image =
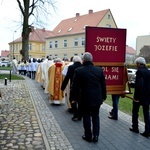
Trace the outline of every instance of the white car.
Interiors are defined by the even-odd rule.
[[[137,69],[127,69],[128,73],[129,85],[130,83],[131,87],[134,87],[136,77],[136,73]]]
[[[0,67],[7,67],[9,62],[10,61],[3,61],[0,63]]]

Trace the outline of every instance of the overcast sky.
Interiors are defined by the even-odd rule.
[[[93,9],[93,13],[94,12],[106,9],[110,9],[114,18],[118,28],[122,28],[127,29],[127,40],[126,44],[134,48],[135,50],[136,46],[136,37],[138,36],[145,35],[149,35],[150,33],[150,20],[149,5],[150,1],[148,0],[139,0],[135,1],[129,0],[54,0],[57,1],[56,8],[57,6],[57,13],[55,13],[51,11],[51,16],[50,23],[47,23],[47,26],[43,26],[48,30],[53,30],[56,25],[62,20],[69,18],[75,17],[75,14],[78,13],[81,15],[87,14],[89,9]],[[21,17],[16,0],[0,0],[0,50],[9,50],[9,48],[8,43],[13,41],[13,39],[20,37],[22,28],[21,23]]]

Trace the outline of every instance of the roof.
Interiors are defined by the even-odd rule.
[[[31,30],[31,31],[29,35],[29,41],[32,42],[30,41],[35,42],[41,42],[41,43],[46,41],[46,39],[44,39],[48,36],[51,36],[52,32],[52,31],[47,30],[43,29],[45,28],[41,29],[36,28],[36,30],[32,25]],[[22,42],[22,37],[19,37],[19,38],[9,43],[9,44],[15,42],[15,43],[18,42]]]
[[[57,36],[59,36],[71,34],[84,33],[85,31],[85,26],[98,26],[98,25],[104,17],[108,12],[109,10],[110,12],[110,9],[106,9],[106,10],[99,11],[94,13],[93,10],[89,10],[89,13],[81,16],[80,16],[79,12],[78,14],[77,12],[75,17],[63,20],[54,28],[53,33],[54,35],[50,37]]]
[[[2,50],[1,53],[1,57],[8,57],[9,53],[9,50]]]
[[[126,46],[126,54],[134,54],[134,56],[136,52],[135,49],[134,49],[131,47],[127,45]]]

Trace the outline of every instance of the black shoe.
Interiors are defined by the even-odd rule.
[[[118,118],[113,116],[108,116],[109,119],[118,120]]]
[[[128,129],[131,131],[137,133],[139,133],[139,130],[138,129],[130,128]]]
[[[73,122],[74,121],[78,121],[78,118],[76,117],[72,117]]]
[[[141,134],[141,135],[147,138],[149,138],[150,136],[150,134],[149,134],[145,132],[139,134]]]
[[[94,143],[98,142],[98,137],[96,136],[93,137],[93,142],[96,142]]]
[[[74,113],[73,112],[72,108],[68,108],[68,112],[70,113]]]
[[[109,113],[110,116],[113,116],[113,114],[111,110]]]
[[[92,142],[92,138],[89,138],[84,135],[83,134],[82,139],[88,142]]]

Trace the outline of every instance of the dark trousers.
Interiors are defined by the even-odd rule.
[[[92,138],[92,135],[95,136],[99,137],[97,136],[99,136],[100,128],[100,123],[99,114],[99,110],[100,106],[94,106],[90,107],[87,107],[82,109],[83,119],[83,124],[85,135],[87,138]]]
[[[32,71],[31,74],[32,79],[35,79],[36,73],[36,71]]]
[[[74,119],[75,118],[77,118],[81,119],[82,117],[81,108],[80,107],[80,103],[78,102],[73,102],[75,103],[71,103],[71,107],[73,111],[74,116],[73,114]]]
[[[118,119],[118,105],[120,96],[118,95],[112,95],[112,103],[113,109],[111,110],[112,114],[112,116]]]
[[[132,116],[132,126],[134,129],[138,129],[138,118],[139,114],[138,116],[140,105],[139,103],[133,101]],[[149,109],[149,105],[142,105],[143,109],[144,120],[145,124],[145,132],[149,134],[150,134],[150,120]]]

